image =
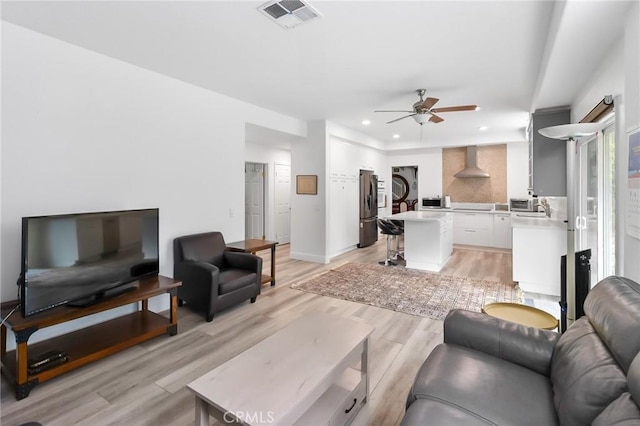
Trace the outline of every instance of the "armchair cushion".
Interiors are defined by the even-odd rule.
[[[453,344],[445,343],[435,348],[420,369],[408,397],[407,406],[413,405],[414,401],[424,399],[442,402],[453,407],[457,407],[476,418],[486,420],[488,424],[511,425],[521,424],[532,425],[554,425],[558,423],[553,404],[553,393],[548,377],[516,364],[478,351]],[[482,390],[469,386],[470,382],[482,382]]]
[[[444,341],[477,350],[531,369],[541,374],[548,376],[550,372],[551,361],[554,347],[560,335],[554,332],[525,326],[491,317],[484,314],[462,310],[452,310],[445,319],[444,328]]]
[[[226,294],[252,284],[256,281],[256,273],[241,269],[231,268],[221,270],[220,275],[220,283],[218,289],[218,295]]]
[[[408,408],[402,421],[401,426],[415,425],[426,426],[432,425],[434,426],[451,425],[480,426],[493,425],[495,424],[474,414],[461,407],[449,404],[447,402],[427,399],[418,399]]]
[[[226,249],[226,245],[222,234],[218,232],[213,232],[209,233],[197,234],[181,237],[180,236],[181,260],[187,262],[194,261],[201,261],[221,267],[224,265],[224,254]]]

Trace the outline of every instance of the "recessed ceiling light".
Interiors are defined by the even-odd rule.
[[[369,120],[362,120],[361,124],[362,123],[364,125],[368,125],[372,122]]]
[[[395,134],[392,136],[395,140],[396,139],[400,138],[400,135],[399,134]]]
[[[476,106],[475,109],[477,111],[481,109],[479,106]]]
[[[481,131],[485,131],[489,128],[486,126],[481,126],[477,129]]]

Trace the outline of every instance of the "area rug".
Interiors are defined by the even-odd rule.
[[[522,291],[514,285],[500,282],[445,275],[397,267],[387,267],[375,264],[348,263],[303,282],[291,284],[291,288],[303,291],[365,304],[428,318],[442,320],[451,309],[460,308],[480,312],[483,305],[494,301],[522,303],[523,299]]]

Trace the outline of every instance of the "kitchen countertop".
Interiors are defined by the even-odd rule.
[[[468,213],[497,214],[511,214],[511,211],[497,210],[476,209],[472,208],[457,208],[452,208],[431,209],[419,210],[422,212],[438,212],[461,213]]]
[[[455,213],[468,213],[495,214],[510,214],[511,212],[507,210],[495,210],[495,203],[466,203],[458,202],[452,204],[451,207],[446,208],[434,209],[422,209],[419,211],[445,211]]]
[[[512,216],[511,221],[511,228],[527,228],[548,229],[567,230],[567,224],[562,220],[555,220],[544,217],[539,218],[531,217],[522,217]]]
[[[449,209],[436,209],[428,211],[410,211],[394,214],[390,216],[385,217],[385,219],[397,220],[414,221],[436,221],[444,218],[453,211]]]

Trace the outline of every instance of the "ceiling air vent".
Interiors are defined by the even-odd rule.
[[[262,5],[257,9],[281,26],[286,29],[290,29],[321,16],[319,12],[312,7],[308,3],[298,0],[282,0],[278,1],[271,1]]]

